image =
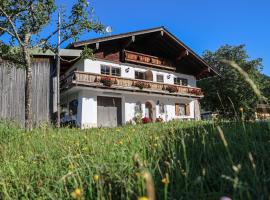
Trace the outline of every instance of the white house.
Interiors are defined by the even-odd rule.
[[[66,111],[64,119],[74,120],[79,127],[84,128],[107,126],[115,126],[133,122],[144,117],[154,122],[161,119],[165,121],[176,119],[195,120],[200,119],[200,114],[199,99],[203,97],[201,89],[196,87],[196,80],[207,77],[213,76],[217,74],[216,70],[208,64],[163,27],[110,36],[73,43],[70,48],[77,49],[81,49],[86,45],[94,50],[94,58],[90,59],[81,59],[71,65],[62,68],[61,85],[61,104],[63,111]]]

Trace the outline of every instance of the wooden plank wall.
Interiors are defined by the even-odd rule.
[[[0,119],[9,120],[17,122],[19,125],[23,126],[25,117],[24,107],[25,85],[25,70],[17,68],[13,65],[11,66],[4,60],[0,65]],[[33,121],[35,125],[39,125],[41,123],[50,121],[52,103],[51,92],[51,84],[52,64],[49,58],[39,58],[34,60],[33,65],[33,102],[32,100],[33,108]]]

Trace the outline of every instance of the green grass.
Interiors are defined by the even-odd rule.
[[[229,123],[215,124],[211,122],[173,122],[169,123],[159,123],[146,125],[130,126],[112,129],[100,129],[80,130],[64,128],[59,130],[52,129],[46,126],[27,132],[8,124],[0,123],[0,199],[72,199],[76,188],[81,190],[81,199],[135,199],[139,197],[151,195],[151,188],[154,187],[157,199],[218,199],[222,196],[227,196],[236,199],[270,199],[270,123]]]

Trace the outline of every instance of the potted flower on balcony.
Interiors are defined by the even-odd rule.
[[[100,80],[101,84],[102,82],[104,86],[111,87],[113,83],[113,80],[109,77],[102,77]]]
[[[141,89],[145,88],[145,83],[141,81],[136,81],[134,84],[134,86],[140,88]]]
[[[201,93],[200,89],[199,89],[193,88],[195,89],[191,89],[190,88],[189,93],[196,95],[202,95],[202,91]]]
[[[166,87],[166,90],[170,92],[171,93],[175,93],[179,90],[178,89],[176,86],[170,85]]]

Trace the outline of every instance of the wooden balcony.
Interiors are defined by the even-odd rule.
[[[130,62],[138,64],[142,64],[145,65],[159,68],[164,69],[171,70],[175,71],[175,67],[172,67],[172,65],[168,60],[154,56],[144,54],[130,51],[125,50],[125,60],[126,62]]]
[[[204,96],[200,88],[183,86],[161,83],[150,81],[134,79],[125,78],[116,76],[111,76],[92,73],[78,71],[74,71],[68,76],[62,79],[60,85],[61,83],[61,91],[64,91],[74,86],[82,86],[98,88],[129,91],[136,92],[153,93],[166,95],[181,96],[195,97],[200,98]]]

